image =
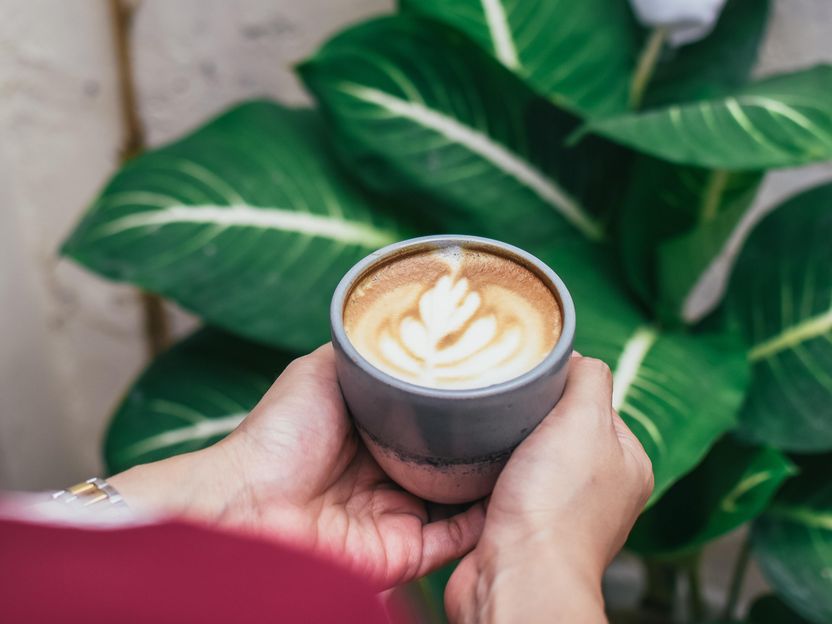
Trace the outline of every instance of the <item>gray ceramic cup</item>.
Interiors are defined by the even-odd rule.
[[[560,399],[564,388],[575,331],[575,313],[573,301],[562,280],[543,262],[521,249],[495,240],[470,236],[436,235],[403,241],[380,249],[357,263],[344,277],[336,289],[331,304],[331,330],[339,382],[345,400],[359,432],[373,456],[387,474],[405,489],[422,498],[441,503],[460,503],[475,500],[490,493],[502,468],[512,451],[536,426]],[[342,322],[345,305],[355,285],[375,267],[394,258],[446,246],[458,246],[477,249],[513,259],[532,271],[554,294],[560,305],[563,317],[562,333],[554,348],[535,368],[513,379],[486,387],[470,389],[436,389],[413,384],[393,377],[370,364],[349,341]]]

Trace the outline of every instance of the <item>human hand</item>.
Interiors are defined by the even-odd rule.
[[[468,552],[478,540],[484,520],[484,504],[477,503],[463,513],[432,521],[432,517],[445,511],[404,491],[385,475],[359,440],[350,421],[337,383],[332,345],[326,345],[289,366],[238,429],[216,445],[197,452],[138,467],[109,479],[134,510],[181,515],[276,539],[335,556],[384,587],[415,579]]]
[[[458,565],[446,589],[445,606],[453,622],[605,622],[600,586],[603,572],[622,545],[653,489],[652,467],[640,443],[612,408],[612,375],[604,362],[575,355],[572,359],[564,395],[555,408],[514,452],[498,480],[487,507],[485,527],[477,547]]]

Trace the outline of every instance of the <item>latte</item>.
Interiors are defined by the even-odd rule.
[[[534,368],[554,348],[562,330],[562,311],[554,294],[534,272],[518,261],[476,248],[454,246],[415,252],[395,258],[365,274],[347,296],[343,314],[343,323],[347,337],[359,353],[377,368],[399,379],[422,386],[445,389],[480,388],[513,379]]]

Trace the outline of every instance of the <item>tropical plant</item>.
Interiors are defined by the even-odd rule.
[[[291,357],[328,340],[327,306],[337,281],[354,262],[380,246],[418,233],[452,232],[490,236],[520,245],[547,261],[567,281],[578,309],[577,349],[605,360],[615,373],[615,406],[654,461],[656,489],[628,544],[658,576],[689,570],[707,543],[753,520],[751,548],[781,600],[811,622],[832,621],[832,472],[832,362],[832,184],[793,197],[755,225],[751,206],[767,170],[832,159],[832,66],[821,66],[758,80],[748,78],[767,22],[768,0],[730,0],[714,30],[703,40],[676,49],[638,25],[622,0],[403,0],[398,14],[361,23],[335,36],[296,69],[319,107],[297,109],[266,101],[244,102],[180,140],[132,159],[109,181],[64,246],[63,253],[104,276],[164,295],[211,324],[157,358],[129,391],[110,425],[104,454],[112,471],[211,444],[236,426]],[[719,267],[738,255],[728,286],[719,283]],[[742,551],[734,586],[739,586],[748,552]],[[723,615],[733,617],[737,591],[732,591]],[[788,607],[757,609],[767,620]],[[656,605],[659,591],[651,586],[646,599]]]

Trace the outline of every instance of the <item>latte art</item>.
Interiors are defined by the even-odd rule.
[[[394,261],[372,272],[359,283],[348,298],[344,313],[344,323],[347,336],[359,352],[376,367],[398,378],[420,385],[437,388],[471,388],[487,386],[517,377],[540,363],[554,346],[561,331],[561,311],[553,294],[530,270],[512,260],[481,251],[452,247],[434,251],[416,253]]]

